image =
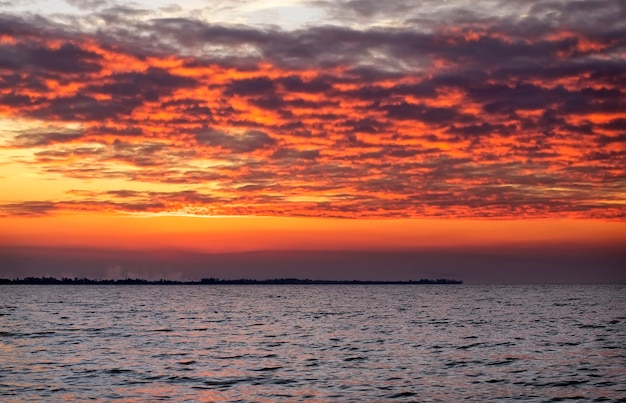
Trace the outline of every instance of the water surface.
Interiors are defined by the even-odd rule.
[[[157,401],[342,401],[457,401],[522,400],[541,401],[579,399],[590,401],[626,401],[626,286],[346,285],[83,286],[50,285],[46,286],[0,285],[0,402],[112,400],[130,402]]]

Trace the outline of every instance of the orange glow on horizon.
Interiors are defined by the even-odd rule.
[[[110,248],[137,250],[163,248],[167,249],[219,253],[265,250],[408,250],[425,248],[511,246],[528,244],[547,245],[555,244],[616,245],[626,243],[626,224],[617,222],[582,220],[534,220],[526,221],[496,220],[424,220],[406,219],[384,220],[352,220],[308,218],[244,217],[187,217],[177,216],[141,217],[84,213],[80,214],[33,218],[4,218],[0,238],[2,244],[20,246],[27,245],[36,246]]]

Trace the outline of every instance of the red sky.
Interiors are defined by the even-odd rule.
[[[377,278],[431,274],[417,255],[446,249],[459,260],[431,259],[428,264],[459,277],[487,281],[464,267],[468,249],[499,258],[484,261],[486,270],[510,272],[497,281],[541,281],[541,276],[524,277],[517,251],[522,251],[566,278],[571,261],[557,259],[567,250],[589,251],[578,267],[580,281],[625,281],[624,262],[626,199],[625,159],[626,7],[622,1],[532,1],[516,4],[455,1],[440,5],[435,2],[291,2],[288,8],[258,0],[213,10],[143,4],[125,8],[109,2],[40,1],[29,11],[10,1],[0,7],[0,217],[1,277],[48,273],[60,275],[76,250],[107,251],[110,261],[85,262],[64,274],[104,276],[109,267],[121,267],[120,275],[136,272],[140,259],[122,257],[129,251],[162,250],[206,256],[269,251],[298,251],[308,258],[340,251],[351,254],[347,267],[338,260],[323,263],[343,268],[345,276]],[[220,273],[256,277],[270,275],[270,260],[236,264],[221,262]],[[409,253],[418,253],[394,273],[383,263],[371,265],[366,253]],[[218,269],[195,258],[194,270],[175,274],[175,262],[143,275],[198,277]],[[313,266],[299,271],[296,264],[285,275],[316,278],[325,272]],[[52,246],[69,256],[28,261],[36,249],[46,256]]]

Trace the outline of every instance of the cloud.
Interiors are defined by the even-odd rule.
[[[24,202],[0,204],[0,216],[20,216],[35,217],[48,215],[55,211],[56,207],[57,207],[55,203],[47,201],[26,201]]]
[[[47,177],[92,180],[122,179],[134,183],[184,186],[195,193],[193,205],[200,210],[232,214],[362,217],[623,217],[623,143],[626,77],[624,4],[613,0],[598,0],[591,11],[587,2],[534,1],[528,2],[391,2],[374,4],[368,0],[306,3],[336,14],[335,25],[309,25],[290,30],[279,27],[212,23],[189,17],[160,18],[155,11],[109,6],[61,24],[43,16],[0,14],[0,116],[6,120],[40,121],[38,130],[3,130],[3,150],[16,148],[33,154],[19,163]],[[134,211],[114,194],[97,196],[100,207]],[[64,209],[81,209],[88,201],[74,194],[61,201]],[[160,207],[137,195],[136,206],[157,212]],[[222,192],[203,207],[202,195],[208,187]],[[171,211],[176,203],[163,202],[162,211]],[[94,21],[107,21],[106,29],[98,29]]]
[[[274,84],[272,80],[264,77],[258,77],[256,78],[237,80],[233,80],[227,89],[226,93],[230,95],[241,95],[245,96],[250,95],[266,95],[269,93],[274,91]]]
[[[60,45],[52,47],[42,46],[38,46],[34,44],[19,44],[11,46],[0,46],[0,66],[13,70],[22,69],[27,69],[31,70],[35,73],[45,74],[54,73],[75,74],[96,72],[101,69],[100,60],[100,55],[81,48],[70,42],[66,42]]]
[[[88,11],[92,11],[99,8],[105,7],[111,3],[106,0],[64,0],[69,4],[79,9]]]
[[[57,128],[51,128],[46,130],[42,128],[43,129],[30,130],[24,131],[19,134],[16,134],[13,141],[14,146],[27,148],[32,147],[38,147],[60,143],[72,142],[82,137],[84,133],[79,130],[65,130]]]
[[[239,134],[229,134],[219,131],[208,129],[201,131],[195,135],[195,139],[199,144],[217,147],[239,153],[251,152],[260,149],[270,147],[277,142],[264,132],[257,130],[249,130]]]
[[[299,150],[287,148],[280,148],[273,153],[271,157],[275,159],[295,159],[314,160],[320,156],[319,150],[311,149],[313,150]]]
[[[174,90],[193,86],[197,83],[192,78],[177,76],[163,69],[151,67],[145,71],[113,74],[106,77],[107,83],[87,86],[85,90],[91,94],[106,95],[116,99],[123,98],[137,99],[143,101],[158,101],[163,95],[168,95]]]

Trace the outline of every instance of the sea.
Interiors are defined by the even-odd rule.
[[[0,402],[114,401],[119,402],[381,402],[392,401],[440,402],[534,401],[626,401],[626,285],[331,285],[0,285]]]

